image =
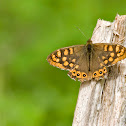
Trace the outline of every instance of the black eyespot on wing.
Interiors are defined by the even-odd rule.
[[[86,77],[86,74],[83,74],[83,77]]]
[[[101,74],[102,74],[102,71],[98,72]]]
[[[96,74],[98,73],[94,73],[94,76],[98,75]]]

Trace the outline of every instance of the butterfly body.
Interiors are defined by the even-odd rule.
[[[107,67],[111,66],[115,64],[119,61],[125,58],[126,58],[126,48],[120,45],[114,44],[103,43],[99,43],[93,44],[91,40],[88,40],[86,45],[78,45],[62,48],[55,51],[48,56],[47,59],[51,66],[52,65],[62,69],[70,71],[68,73],[68,74],[71,78],[75,80],[77,79],[82,82],[85,81],[87,81],[93,79],[97,80],[102,79],[103,79],[106,74],[107,76],[108,70],[107,72]]]

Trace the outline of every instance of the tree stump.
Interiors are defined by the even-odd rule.
[[[121,61],[120,61],[115,65],[111,67],[110,68],[110,72],[107,79],[103,79],[99,81],[95,81],[83,82],[80,87],[79,92],[78,98],[74,115],[73,123],[72,126],[126,126],[126,59],[125,59]],[[115,18],[115,21],[111,22],[98,19],[97,24],[93,32],[93,34],[91,40],[95,43],[117,43],[122,45],[126,47],[126,37],[126,15],[122,15],[122,16],[117,15]]]

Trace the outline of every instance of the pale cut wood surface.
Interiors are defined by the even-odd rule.
[[[82,83],[80,87],[79,92],[78,98],[75,111],[74,113],[74,117],[72,126],[126,126],[126,59],[117,63],[117,65],[116,65],[111,68],[111,72],[108,77],[107,79],[104,79],[97,82],[95,81],[91,81]],[[122,15],[122,16],[117,15],[115,18],[115,21],[111,22],[102,20],[99,19],[93,33],[92,38],[93,43],[112,43],[110,42],[121,44],[125,46],[126,47],[126,19],[126,15]]]

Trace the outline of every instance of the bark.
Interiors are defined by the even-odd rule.
[[[74,113],[74,117],[72,126],[126,126],[126,59],[124,59],[116,64],[116,65],[111,67],[110,70],[111,71],[108,76],[107,79],[103,79],[99,81],[92,81],[81,83],[81,86],[80,86],[78,98],[75,111]],[[122,16],[117,15],[115,18],[115,21],[112,22],[106,21],[99,19],[95,28],[93,32],[92,39],[93,43],[117,43],[122,45],[126,47],[126,37],[125,39],[126,33],[126,15],[122,15]]]

